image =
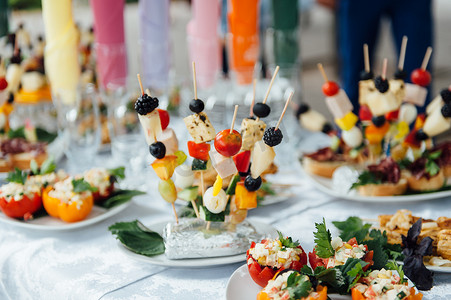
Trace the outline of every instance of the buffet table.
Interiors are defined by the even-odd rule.
[[[0,292],[0,299],[224,299],[228,280],[234,271],[245,263],[243,254],[243,262],[219,267],[191,268],[171,268],[153,265],[134,260],[123,253],[114,237],[106,228],[118,221],[130,221],[138,219],[146,225],[166,220],[171,216],[171,207],[154,194],[136,197],[128,208],[117,215],[99,223],[87,227],[69,231],[55,232],[36,231],[3,224],[0,233],[0,267],[1,271]],[[394,204],[361,203],[335,199],[315,190],[299,171],[293,170],[290,178],[299,177],[299,194],[282,202],[258,208],[250,212],[249,219],[270,224],[287,235],[299,240],[306,251],[312,249],[314,224],[325,217],[333,234],[337,234],[330,222],[336,220],[343,220],[352,215],[368,218],[376,218],[378,214],[390,214],[401,208],[412,210],[415,215],[434,218],[444,215],[449,215],[449,199],[442,199],[425,202]],[[451,284],[449,274],[435,274],[435,285],[432,290],[424,293],[424,299],[449,299],[451,295]]]

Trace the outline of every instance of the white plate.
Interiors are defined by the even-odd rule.
[[[134,253],[118,242],[118,246],[121,251],[129,257],[136,260],[156,265],[171,267],[185,268],[194,267],[199,268],[231,264],[241,262],[246,260],[246,256],[245,253],[231,256],[204,258],[183,259],[177,260],[170,260],[163,254],[150,257]],[[270,225],[264,223],[248,220],[256,229],[260,233],[272,237],[276,237],[277,235],[276,229]],[[146,227],[161,234],[168,221],[160,222]]]
[[[451,267],[434,266],[429,265],[425,265],[427,269],[434,272],[445,273],[451,273]]]
[[[297,180],[299,174],[295,173],[287,173],[283,175],[278,173],[266,175],[266,179],[273,185],[272,188],[275,192],[275,195],[267,195],[260,201],[258,203],[259,206],[266,206],[285,201],[299,194],[299,189],[302,188],[301,184],[299,180]]]
[[[451,196],[451,190],[445,191],[434,192],[421,194],[407,195],[393,196],[363,196],[356,194],[349,194],[343,193],[332,188],[332,180],[328,178],[310,174],[302,170],[305,175],[316,188],[321,191],[331,196],[338,198],[355,201],[364,202],[407,202],[426,201],[434,199],[449,197]]]
[[[72,223],[68,223],[56,218],[49,216],[45,216],[35,219],[28,221],[24,221],[11,218],[8,217],[2,213],[0,213],[0,222],[8,224],[15,226],[34,230],[45,231],[59,231],[70,230],[85,227],[104,220],[119,213],[123,210],[130,205],[131,201],[125,203],[110,209],[106,209],[95,205],[90,213],[87,218],[81,221]]]
[[[250,275],[246,264],[244,264],[235,271],[229,279],[226,289],[226,300],[243,300],[256,299],[258,293],[263,289],[254,282]],[[329,297],[334,300],[347,300],[351,299],[351,296],[345,295],[332,294],[328,294]]]

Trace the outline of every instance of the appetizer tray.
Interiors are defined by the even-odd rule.
[[[92,210],[88,217],[82,221],[72,223],[68,223],[61,220],[57,218],[52,217],[48,215],[31,220],[27,221],[24,221],[7,217],[7,216],[0,212],[0,222],[6,224],[18,227],[35,230],[42,231],[60,231],[71,230],[86,227],[96,223],[100,222],[117,214],[121,212],[131,204],[131,200],[127,202],[109,209],[104,208],[94,205]]]
[[[451,190],[439,191],[435,192],[415,194],[394,196],[363,196],[359,195],[356,191],[352,191],[347,193],[333,188],[333,184],[332,179],[322,177],[305,172],[302,168],[302,172],[317,189],[333,197],[349,200],[361,202],[408,202],[427,201],[440,198],[451,197]]]
[[[231,264],[245,261],[247,256],[243,253],[236,255],[220,257],[201,258],[170,260],[164,254],[156,255],[151,257],[137,254],[128,249],[118,241],[117,244],[120,250],[127,256],[132,259],[150,264],[164,266],[168,267],[189,268],[195,267],[200,268]],[[260,222],[252,220],[248,221],[255,227],[258,232],[271,237],[276,237],[277,233],[276,229],[270,225]],[[152,230],[161,234],[164,228],[169,221],[164,221],[153,224],[147,227]]]

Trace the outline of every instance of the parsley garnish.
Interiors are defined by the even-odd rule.
[[[26,172],[19,170],[21,169],[15,168],[15,170],[11,172],[9,172],[7,176],[6,181],[11,182],[13,182],[21,184],[24,185],[28,176]]]
[[[385,267],[390,270],[394,270],[397,271],[400,278],[400,282],[403,283],[407,282],[407,280],[405,277],[404,271],[401,265],[397,264],[394,260],[388,261]]]
[[[315,239],[313,240],[316,244],[315,250],[318,257],[323,258],[328,258],[334,256],[335,251],[334,250],[331,244],[331,235],[330,231],[326,228],[325,220],[323,217],[323,222],[321,223],[315,223],[315,227],[317,230],[314,234]]]
[[[120,167],[113,169],[109,169],[108,172],[114,177],[115,181],[118,179],[125,179],[125,167]]]
[[[368,276],[368,275],[371,271],[369,270],[365,272],[363,269],[363,267],[367,265],[369,263],[362,261],[358,262],[360,263],[355,264],[355,266],[349,271],[346,274],[352,278],[354,278],[350,285],[348,287],[348,292],[355,286],[360,279],[360,278]]]
[[[435,176],[440,170],[440,166],[439,168],[438,164],[434,161],[439,158],[442,152],[441,150],[430,153],[428,152],[423,153],[423,157],[427,158],[426,159],[425,170],[430,176]]]
[[[279,236],[279,239],[282,244],[283,247],[288,248],[295,248],[299,246],[300,245],[298,241],[294,242],[293,241],[291,237],[284,238],[281,232],[277,231]]]
[[[345,221],[341,222],[335,221],[332,222],[336,228],[340,230],[340,235],[339,235],[342,240],[347,241],[354,237],[355,237],[359,244],[367,237],[371,224],[364,224],[360,218],[353,216],[355,217],[350,217]]]
[[[73,190],[76,193],[80,193],[86,191],[96,192],[98,190],[97,188],[92,186],[82,178],[78,179],[74,179],[72,180]]]

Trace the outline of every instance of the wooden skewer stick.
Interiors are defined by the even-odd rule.
[[[275,128],[274,131],[277,131],[283,118],[285,113],[294,93],[295,92],[291,92],[287,100],[281,115]]]
[[[235,107],[232,121],[230,129],[230,134],[234,133],[233,132],[234,125],[236,120],[238,107],[240,105],[235,105]]]
[[[255,103],[256,93],[256,87],[257,79],[254,79],[253,82],[253,93],[252,100],[250,108],[250,117],[253,117],[253,108]]]
[[[365,70],[368,74],[370,71],[370,64],[369,55],[368,44],[365,43],[364,46],[364,58]]]
[[[192,64],[193,80],[194,95],[194,99],[198,100],[197,99],[197,83],[196,76],[195,63],[193,60]]]
[[[321,73],[325,82],[329,82],[328,78],[322,64],[320,63],[317,64],[319,70]]]
[[[398,65],[398,69],[401,70],[403,70],[405,60],[406,48],[408,39],[407,36],[403,36],[400,53]]]
[[[196,200],[191,200],[191,204],[193,207],[196,217],[197,218],[199,219],[200,217],[199,211],[198,210],[197,205],[195,201]]]
[[[151,93],[149,88],[147,88],[146,90],[145,88],[145,93],[147,93],[150,97],[151,95]]]
[[[277,66],[274,72],[267,91],[265,97],[263,101],[263,104],[265,104],[269,96],[269,94],[275,79],[279,70],[279,66]]]
[[[386,79],[386,75],[387,67],[388,60],[386,57],[383,61],[382,75],[381,76],[384,81]]]
[[[146,94],[144,92],[144,91],[142,83],[140,74],[138,72],[137,76],[138,80],[142,95]]]
[[[432,47],[428,47],[423,60],[421,67],[422,70],[426,70],[427,66],[431,56],[432,52]]]
[[[173,201],[172,206],[175,217],[177,225],[179,222],[177,213],[175,207],[174,203]]]

